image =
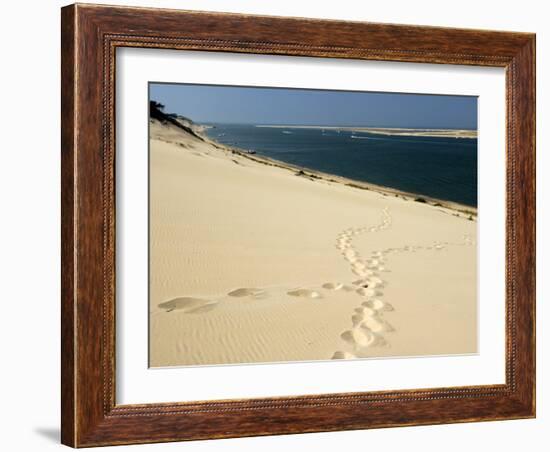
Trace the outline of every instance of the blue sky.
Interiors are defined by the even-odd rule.
[[[274,124],[301,125],[364,126],[427,128],[454,128],[477,129],[477,97],[468,96],[425,95],[298,89],[242,87],[226,86],[150,83],[150,99],[160,102],[165,105],[165,112],[183,115],[198,123]]]

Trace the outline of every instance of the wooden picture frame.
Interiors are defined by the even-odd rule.
[[[75,447],[157,442],[462,422],[530,418],[535,416],[535,38],[534,34],[290,18],[75,4],[62,8],[62,370],[62,443]],[[115,50],[120,47],[135,47],[375,60],[502,67],[506,69],[506,384],[498,385],[319,395],[310,396],[133,405],[115,404],[115,95]]]

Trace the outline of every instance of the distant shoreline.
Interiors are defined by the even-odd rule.
[[[459,138],[467,138],[472,139],[477,138],[477,130],[461,129],[407,128],[362,127],[332,126],[327,126],[289,125],[255,125],[255,127],[264,128],[299,129],[314,129],[331,130],[357,132],[364,132],[383,135],[394,136],[413,136],[436,137]]]
[[[206,135],[206,129],[202,129],[196,133],[205,141],[222,150],[236,154],[248,159],[265,165],[278,167],[284,169],[295,172],[296,175],[308,178],[312,180],[320,180],[332,183],[342,184],[348,186],[360,189],[373,191],[386,196],[400,197],[405,200],[417,202],[441,208],[450,210],[461,216],[477,218],[477,207],[467,205],[451,201],[440,199],[417,193],[408,192],[390,187],[375,184],[319,171],[273,159],[256,153],[252,154],[243,149],[236,146],[223,144]],[[287,126],[256,126],[259,127],[272,127],[283,128]],[[322,128],[324,127],[311,126],[308,128]],[[292,126],[295,128],[301,128],[301,126]],[[335,126],[334,129],[342,129]]]

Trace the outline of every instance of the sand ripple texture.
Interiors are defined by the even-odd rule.
[[[389,283],[383,276],[391,272],[391,256],[400,253],[413,253],[419,251],[441,251],[450,245],[462,246],[472,244],[472,238],[466,234],[460,243],[434,242],[429,245],[407,245],[402,247],[381,249],[372,251],[363,256],[353,242],[356,237],[367,234],[374,235],[392,228],[392,218],[389,208],[384,208],[381,214],[381,221],[376,225],[347,228],[337,235],[335,242],[336,250],[349,266],[350,280],[342,281],[329,281],[317,284],[306,284],[296,287],[275,286],[271,287],[243,287],[235,288],[222,295],[204,298],[185,296],[177,297],[158,304],[159,312],[172,313],[182,313],[186,315],[207,315],[218,309],[254,309],[253,304],[270,302],[275,303],[286,297],[296,303],[315,303],[326,302],[336,293],[347,293],[356,300],[356,305],[349,314],[349,328],[340,333],[341,347],[329,357],[320,355],[319,359],[351,359],[366,358],[372,355],[371,351],[376,348],[391,348],[391,335],[396,331],[391,322],[391,316],[395,311],[394,305],[385,298],[385,289]],[[269,335],[258,334],[249,344],[249,348],[242,359],[254,362],[260,360],[264,347],[273,347],[278,344],[269,344]],[[229,337],[231,329],[239,328],[238,324],[225,320],[226,325],[212,323],[210,327],[227,329]],[[177,346],[178,354],[186,351],[200,357],[202,352],[190,349],[180,342]],[[307,323],[312,320],[306,316],[302,319],[294,319],[299,322]],[[220,349],[227,351],[229,347],[229,342],[224,344],[220,343]],[[207,336],[200,338],[195,338],[194,343],[209,340]],[[323,328],[320,324],[316,334],[323,336]],[[288,313],[283,308],[281,321]],[[289,327],[288,335],[297,333]]]

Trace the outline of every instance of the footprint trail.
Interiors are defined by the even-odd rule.
[[[363,255],[353,242],[355,238],[363,234],[375,234],[392,228],[392,215],[387,207],[382,210],[380,223],[373,226],[349,227],[338,234],[334,246],[347,264],[352,275],[349,281],[341,280],[321,282],[299,286],[259,287],[245,287],[235,288],[223,294],[204,298],[186,296],[174,298],[157,305],[163,312],[170,313],[174,311],[192,315],[203,314],[207,315],[210,311],[237,303],[260,303],[267,299],[277,299],[285,296],[297,303],[325,303],[337,292],[347,292],[357,297],[357,305],[350,314],[350,328],[339,334],[343,344],[341,349],[335,351],[332,355],[332,359],[348,359],[369,357],[372,347],[386,347],[391,346],[387,336],[396,330],[385,317],[394,310],[393,305],[383,299],[385,289],[388,283],[383,277],[384,273],[389,271],[386,266],[389,257],[398,253],[414,253],[420,251],[443,251],[450,246],[470,246],[475,243],[471,236],[465,234],[460,242],[435,241],[429,245],[409,245],[372,251]]]
[[[356,287],[355,292],[361,298],[362,302],[354,311],[351,317],[351,329],[345,331],[341,334],[341,338],[352,350],[338,350],[333,354],[332,359],[348,359],[368,356],[368,351],[371,347],[382,346],[390,346],[385,334],[395,331],[393,327],[384,317],[384,313],[394,311],[394,307],[389,303],[381,299],[387,282],[379,276],[381,272],[387,272],[386,265],[387,257],[396,253],[424,251],[430,250],[441,251],[450,246],[466,246],[474,244],[472,238],[468,235],[464,235],[462,242],[457,243],[436,241],[431,245],[425,246],[407,246],[374,251],[364,258],[353,245],[353,238],[361,234],[379,232],[391,228],[392,218],[389,209],[385,208],[382,212],[382,220],[378,225],[369,227],[348,228],[340,233],[336,239],[336,248],[349,265],[351,272],[360,278],[351,283]]]
[[[391,228],[392,218],[388,208],[382,210],[382,220],[377,226],[349,228],[341,232],[336,239],[336,247],[350,267],[351,272],[360,278],[351,283],[356,287],[355,291],[362,301],[351,316],[352,328],[341,333],[341,338],[353,351],[346,351],[338,350],[333,354],[332,359],[348,359],[360,356],[367,349],[374,346],[383,346],[387,344],[383,333],[394,331],[392,326],[382,318],[382,312],[393,310],[392,306],[376,297],[382,297],[386,282],[378,276],[380,272],[385,271],[386,253],[382,251],[376,251],[364,258],[353,245],[353,238],[361,234],[378,232]]]

